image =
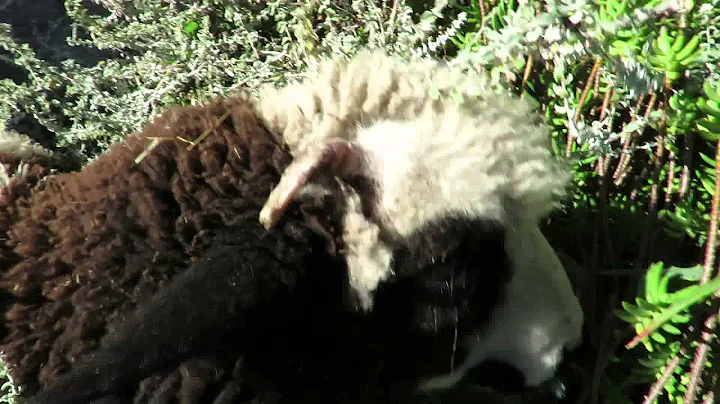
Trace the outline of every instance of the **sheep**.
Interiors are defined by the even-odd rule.
[[[80,231],[93,231],[117,210],[123,224],[104,233],[126,234],[110,248],[97,248],[98,239],[87,247],[99,250],[98,257],[61,253],[62,245],[52,245],[50,254],[80,262],[69,277],[42,283],[67,293],[69,285],[99,283],[97,268],[127,277],[105,282],[102,294],[149,274],[128,270],[129,265],[167,268],[140,299],[104,301],[88,310],[111,322],[102,346],[96,349],[102,323],[95,323],[89,345],[81,349],[93,354],[74,365],[80,354],[73,351],[67,375],[51,374],[56,379],[32,401],[60,403],[127,391],[142,378],[203,353],[217,359],[219,346],[243,356],[256,354],[252,368],[259,369],[264,359],[276,366],[300,354],[302,363],[314,362],[344,367],[339,373],[314,368],[295,391],[280,381],[274,385],[293,401],[313,390],[327,399],[334,393],[360,397],[382,396],[401,403],[411,391],[447,388],[461,383],[470,370],[487,360],[498,359],[520,370],[527,384],[536,386],[554,376],[564,348],[572,348],[581,338],[582,312],[558,258],[539,230],[537,222],[556,205],[569,177],[548,151],[546,131],[528,105],[521,100],[469,88],[463,95],[478,95],[463,104],[450,102],[447,89],[471,77],[430,61],[417,64],[386,63],[377,76],[355,77],[351,66],[368,68],[367,58],[389,59],[367,53],[347,64],[333,61],[337,73],[308,84],[307,92],[287,88],[275,94],[266,91],[253,111],[232,119],[241,140],[234,139],[226,127],[219,147],[214,134],[189,152],[166,140],[135,167],[131,154],[146,137],[193,139],[218,117],[173,119],[172,111],[125,144],[116,147],[78,174],[65,177],[65,187],[77,188],[85,175],[94,194],[81,207],[74,198],[74,210],[92,218]],[[230,166],[229,149],[247,149],[254,141],[283,163],[263,166],[276,177],[256,177],[256,166],[243,172],[253,180],[243,185],[264,189],[262,196],[240,194],[223,178],[215,179],[220,162]],[[310,350],[307,336],[284,350],[278,336],[310,317],[317,316],[310,331],[338,345]],[[181,237],[185,233],[165,224],[162,218],[183,221],[187,212],[206,219],[191,236],[203,242],[193,243]],[[353,314],[338,308],[331,292],[348,285],[362,310]],[[431,72],[441,83],[439,100],[429,95],[418,72]],[[208,186],[195,197],[205,203],[188,203],[184,194],[200,188],[198,176],[209,177]],[[384,363],[369,392],[353,390],[367,383],[367,372]],[[129,250],[130,257],[115,258],[126,268],[112,270],[112,252]],[[289,248],[300,250],[280,265],[273,256]],[[98,219],[88,212],[101,202],[113,203]],[[31,206],[46,213],[43,201],[42,191],[33,197]],[[219,342],[229,333],[236,336],[236,351]],[[8,272],[16,278],[32,273],[28,265]],[[337,77],[351,77],[349,90],[335,86]],[[250,130],[263,142],[241,131],[260,126],[259,118],[269,130]],[[127,176],[115,185],[108,167]],[[99,296],[96,287],[87,287],[85,301]],[[268,319],[268,312],[281,316],[283,328]],[[150,234],[150,248],[133,241]],[[208,158],[194,152],[225,149]],[[70,273],[66,264],[47,273]],[[17,281],[13,293],[31,289]],[[312,110],[300,94],[311,94]],[[346,271],[347,283],[335,278]],[[373,80],[387,77],[386,87]],[[459,175],[471,177],[472,187]],[[66,192],[56,185],[51,192]]]
[[[530,385],[538,385],[552,377],[565,349],[577,348],[582,338],[583,312],[561,262],[539,229],[539,221],[559,205],[567,190],[571,172],[551,155],[548,131],[528,101],[493,91],[483,72],[464,72],[460,67],[425,59],[408,63],[379,51],[364,51],[352,59],[334,58],[321,62],[319,69],[304,80],[281,89],[267,88],[261,93],[258,110],[272,132],[280,133],[295,158],[264,205],[259,219],[267,229],[273,226],[299,192],[312,193],[312,183],[337,176],[343,179],[363,178],[371,189],[358,209],[348,211],[344,220],[344,241],[348,248],[347,263],[357,308],[367,311],[373,308],[373,293],[380,283],[394,277],[392,252],[419,229],[447,217],[492,219],[508,230],[506,241],[515,271],[503,305],[496,311],[488,328],[476,339],[471,357],[450,375],[427,382],[421,389],[435,389],[456,384],[468,370],[486,359],[504,360],[521,369]],[[289,98],[298,102],[281,102]]]
[[[5,358],[14,368],[14,377],[29,391],[50,384],[81,355],[95,348],[107,322],[119,321],[137,304],[144,302],[203,251],[214,229],[246,217],[251,208],[265,199],[276,174],[289,157],[270,141],[245,100],[229,100],[194,110],[175,110],[149,126],[146,133],[165,139],[163,143],[137,165],[134,160],[148,145],[149,140],[140,135],[120,144],[79,172],[50,177],[30,196],[16,202],[16,218],[2,243],[13,251],[15,264],[4,268],[1,287],[13,297],[13,304],[6,313],[7,334],[2,346]],[[231,123],[224,123],[212,138],[188,153],[172,136],[188,134],[195,137],[228,108],[235,114]]]
[[[347,310],[340,304],[347,275],[340,245],[333,247],[345,204],[333,191],[292,205],[273,229],[267,230],[256,220],[272,189],[293,157],[261,123],[246,96],[198,106],[172,109],[77,172],[48,176],[29,193],[4,202],[15,206],[17,217],[8,225],[5,245],[16,257],[0,276],[0,288],[13,299],[6,313],[7,332],[0,347],[17,380],[32,403],[115,402],[239,402],[257,396],[269,402],[280,393],[283,402],[418,402],[412,393],[420,378],[450,370],[450,359],[464,350],[454,346],[455,333],[474,329],[500,295],[509,272],[491,271],[481,279],[474,267],[482,259],[489,266],[508,267],[503,232],[490,221],[446,221],[445,228],[418,235],[398,255],[399,263],[419,268],[416,275],[380,286],[375,297],[375,310],[369,316]],[[209,127],[214,133],[190,150],[179,139],[194,140]],[[458,312],[456,322],[437,323],[433,312]],[[424,252],[447,253],[456,249],[463,254],[447,254],[444,264]],[[153,139],[161,142],[136,163]],[[489,392],[488,402],[502,402],[502,396]],[[457,287],[455,295],[447,295],[448,284]],[[228,111],[228,118],[217,122]]]

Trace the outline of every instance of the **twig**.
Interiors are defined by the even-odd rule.
[[[188,151],[192,150],[196,145],[203,140],[214,130],[221,125],[224,120],[230,115],[231,111],[228,109],[215,123],[215,124],[208,128],[196,139],[187,147]]]
[[[611,312],[607,312],[604,324],[609,326],[603,328],[602,335],[599,347],[601,354],[597,359],[594,370],[591,388],[590,404],[597,404],[600,396],[600,377],[607,364],[610,350],[613,345],[611,338],[613,334],[615,318]],[[612,308],[616,302],[616,299],[611,299]]]
[[[662,117],[659,126],[659,132],[656,137],[656,149],[653,157],[655,169],[653,173],[653,182],[651,186],[651,189],[649,205],[649,213],[653,214],[657,212],[660,189],[659,182],[662,169],[664,165],[666,132],[666,126],[668,115],[667,101],[665,101],[661,104],[662,112]]]
[[[669,379],[679,364],[680,360],[682,356],[682,348],[681,353],[672,358],[667,364],[665,370],[661,376],[651,387],[649,391],[642,404],[653,404],[657,399],[663,390]]]
[[[715,171],[715,181],[714,185],[716,190],[712,197],[710,216],[710,221],[707,238],[702,273],[700,283],[704,283],[710,280],[712,270],[715,266],[715,262],[717,243],[718,222],[720,219],[720,192],[716,191],[720,189],[720,141],[716,142]]]
[[[151,143],[135,158],[134,162],[136,165],[140,163],[153,149],[159,145],[162,140],[161,138],[153,137],[154,138],[149,138],[151,139]]]
[[[691,179],[690,167],[692,163],[694,151],[694,140],[695,138],[694,133],[690,132],[685,135],[683,140],[684,148],[685,149],[683,161],[683,166],[680,183],[681,183],[680,188],[679,194],[680,198],[684,198],[687,194],[690,188],[690,177]]]
[[[661,174],[664,163],[664,158],[666,131],[666,126],[668,115],[668,106],[667,101],[669,92],[667,86],[663,93],[664,100],[659,103],[658,107],[662,109],[662,116],[659,125],[659,131],[656,137],[657,144],[653,160],[654,169],[652,175],[652,181],[648,211],[641,235],[638,255],[635,264],[635,268],[644,268],[647,257],[651,255],[649,251],[650,245],[649,241],[651,228],[656,216],[658,203],[659,183],[659,178]]]
[[[605,94],[602,105],[601,106],[599,119],[601,120],[604,119],[607,114],[607,109],[613,94],[614,94],[614,88],[612,87],[611,86]]]
[[[482,26],[483,25],[485,24],[485,19],[487,15],[488,10],[487,9],[487,5],[485,4],[485,0],[478,0],[478,5],[480,10],[481,20],[480,22]],[[485,32],[485,30],[481,30],[481,40],[483,44],[483,45],[487,45],[487,38]]]
[[[605,191],[607,191],[607,183],[605,178],[609,168],[609,165],[612,159],[611,155],[606,156],[601,156],[598,158],[598,162],[596,170],[603,180],[601,187],[604,187]],[[610,87],[606,92],[604,96],[603,101],[600,108],[599,115],[599,120],[602,121],[608,114],[608,107],[611,99],[614,92],[614,88]],[[611,118],[608,124],[608,129],[611,130],[612,126],[612,120]]]
[[[697,396],[697,391],[700,385],[700,381],[702,374],[702,370],[706,362],[710,347],[709,343],[712,337],[714,329],[716,325],[717,317],[715,313],[705,320],[705,328],[702,333],[701,340],[696,350],[690,370],[690,374],[686,392],[684,396],[683,403],[690,404],[694,403]]]
[[[521,94],[525,91],[525,87],[528,79],[532,71],[532,69],[533,59],[532,54],[528,54],[526,63],[524,71],[520,88],[521,92]]]
[[[670,150],[668,158],[669,160],[668,173],[666,183],[666,191],[664,201],[667,206],[672,202],[674,193],[673,188],[675,178],[676,158],[674,151]]]
[[[596,59],[592,67],[583,90],[580,96],[577,107],[575,111],[574,120],[575,123],[578,123],[582,115],[581,112],[588,94],[593,85],[595,77],[598,73],[602,63],[600,59]],[[566,146],[566,157],[570,156],[572,150],[573,138],[570,136],[568,136]]]
[[[715,171],[715,185],[716,192],[713,194],[711,208],[711,217],[706,245],[702,274],[700,280],[700,284],[706,283],[710,280],[712,268],[714,267],[717,244],[718,217],[720,200],[720,192],[716,191],[720,189],[720,141],[716,142]],[[695,354],[690,370],[690,375],[687,390],[684,398],[684,402],[689,404],[695,401],[702,371],[710,349],[709,343],[716,325],[717,319],[717,315],[714,311],[705,321],[705,328],[702,332],[701,336],[701,340]]]
[[[632,133],[627,136],[620,159],[620,161],[613,176],[615,180],[615,185],[619,187],[624,181],[629,171],[631,155],[634,148],[641,133]],[[651,91],[649,100],[643,117],[647,120],[652,111],[657,98],[657,94]],[[638,106],[642,104],[642,97]]]
[[[387,21],[386,20],[387,26],[388,24],[389,35],[394,35],[394,30],[398,7],[398,0],[393,0],[393,2],[390,14]]]

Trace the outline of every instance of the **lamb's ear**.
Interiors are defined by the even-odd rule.
[[[273,190],[260,213],[259,220],[267,230],[272,227],[280,220],[290,203],[307,183],[317,174],[321,173],[325,176],[336,176],[341,178],[351,175],[359,174],[366,171],[366,162],[365,153],[360,145],[341,138],[331,138],[306,147],[285,170],[278,184]]]

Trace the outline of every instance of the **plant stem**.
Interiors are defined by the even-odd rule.
[[[626,177],[629,171],[632,150],[633,150],[641,133],[633,133],[628,135],[623,148],[618,165],[614,174],[615,181],[615,185],[619,187],[623,184]],[[649,119],[649,116],[652,111],[658,95],[652,91],[644,115],[645,120]],[[639,103],[641,104],[642,98]]]
[[[650,245],[649,241],[652,225],[656,218],[659,187],[659,179],[664,163],[665,139],[666,132],[667,112],[667,101],[669,92],[667,87],[663,93],[664,101],[660,103],[659,108],[662,108],[663,113],[659,126],[659,131],[656,137],[657,144],[653,158],[654,169],[652,175],[652,182],[647,216],[645,220],[640,240],[639,252],[635,264],[635,268],[644,268],[647,257],[651,255],[649,251]]]
[[[693,361],[690,370],[690,374],[686,392],[683,401],[686,404],[690,404],[694,403],[697,397],[697,391],[699,387],[703,369],[710,349],[709,343],[713,336],[713,331],[716,325],[717,318],[715,313],[706,319],[705,324],[705,328],[702,332],[701,340],[695,353]]]
[[[532,71],[532,69],[533,59],[532,54],[528,54],[526,63],[522,79],[521,86],[521,94],[524,93],[526,84],[529,77]]]
[[[694,150],[694,133],[691,132],[686,134],[683,140],[685,152],[684,153],[682,174],[680,183],[681,183],[679,194],[680,198],[684,198],[687,194],[690,188],[690,167],[692,163]]]
[[[651,404],[655,402],[663,390],[669,379],[679,364],[682,355],[679,354],[674,357],[667,363],[666,368],[662,375],[651,387],[649,391],[642,404]]]
[[[665,204],[669,206],[673,199],[673,185],[675,178],[676,158],[675,153],[671,150],[668,157],[669,162],[667,178],[666,183],[666,192],[664,200]]]
[[[589,92],[593,85],[595,77],[599,72],[602,62],[600,59],[596,59],[592,67],[580,97],[574,117],[574,122],[577,123],[582,116],[581,112],[587,98]],[[572,136],[568,136],[566,146],[566,157],[570,157],[573,141]]]
[[[701,274],[700,284],[706,283],[710,280],[711,272],[714,265],[717,246],[718,217],[720,200],[720,157],[720,141],[716,142],[715,169],[715,191],[713,195],[711,207],[711,217],[706,244],[702,276]],[[690,369],[690,377],[686,393],[684,399],[684,403],[689,404],[695,400],[700,382],[700,378],[710,349],[709,342],[713,335],[713,331],[716,325],[717,317],[714,313],[704,321],[705,328],[702,332],[701,340],[695,354],[692,365]]]
[[[487,5],[485,4],[485,0],[478,0],[478,5],[480,10],[481,18],[481,24],[484,24],[487,13]],[[483,30],[482,32],[481,40],[483,44],[483,45],[487,45],[487,38]]]
[[[714,267],[717,245],[717,237],[719,216],[720,192],[720,141],[716,142],[715,169],[715,191],[712,198],[710,216],[710,221],[707,242],[706,240],[705,253],[703,267],[700,283],[704,283],[710,280],[712,269]]]

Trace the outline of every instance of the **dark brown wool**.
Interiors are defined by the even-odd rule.
[[[8,244],[6,235],[8,230],[16,221],[18,217],[18,204],[29,196],[33,188],[46,176],[51,172],[54,165],[51,160],[42,156],[34,156],[30,159],[22,161],[11,155],[0,153],[0,163],[4,168],[5,172],[11,175],[11,181],[0,188],[0,268],[8,268],[16,263],[19,257],[12,252],[12,248]],[[19,169],[24,171],[22,176],[14,175]]]
[[[5,311],[6,333],[0,346],[17,382],[31,392],[54,381],[59,373],[69,368],[80,356],[96,347],[106,325],[148,298],[203,251],[214,229],[239,221],[256,222],[257,213],[290,157],[259,123],[246,99],[234,98],[200,107],[172,109],[146,127],[143,133],[115,146],[79,172],[50,176],[37,190],[29,191],[46,171],[41,165],[33,165],[26,182],[10,188],[4,208],[0,210],[0,227],[8,237],[2,239],[2,269],[0,288],[15,301]],[[179,138],[193,140],[218,120],[229,108],[230,114],[207,138],[190,151]],[[137,165],[133,162],[150,143],[149,135],[164,140]]]

